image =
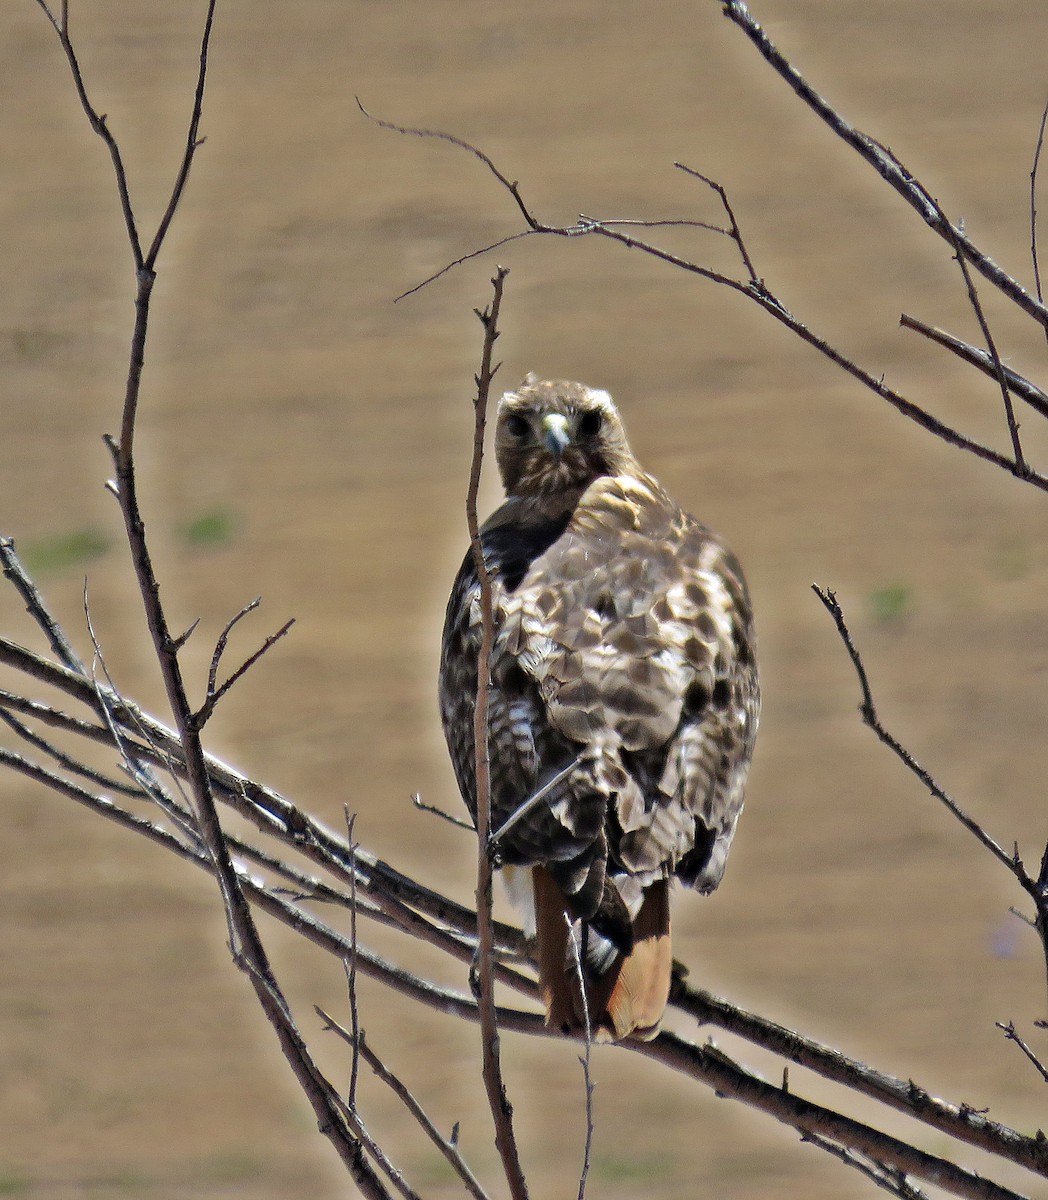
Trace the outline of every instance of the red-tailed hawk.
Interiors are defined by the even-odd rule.
[[[498,863],[530,869],[541,986],[550,1027],[577,1033],[587,1015],[595,1037],[655,1037],[666,1005],[671,977],[669,890],[673,876],[703,893],[718,886],[740,811],[758,721],[759,695],[750,600],[739,563],[718,537],[679,508],[633,457],[616,407],[606,391],[529,376],[499,406],[494,447],[507,498],[480,531],[492,582],[495,635],[489,700],[490,820]],[[443,724],[460,790],[476,819],[474,720],[481,627],[479,585],[472,554],[467,553],[451,593],[444,626],[439,689]],[[578,984],[580,957],[586,986],[585,1008]]]

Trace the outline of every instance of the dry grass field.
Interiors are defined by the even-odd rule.
[[[462,253],[520,228],[514,205],[476,161],[449,146],[396,136],[364,120],[353,97],[386,119],[453,131],[485,148],[551,222],[591,216],[720,218],[713,196],[671,167],[678,158],[726,185],[759,272],[799,317],[942,418],[1006,449],[1000,393],[897,323],[901,311],[980,339],[950,251],[775,78],[716,3],[460,3],[219,0],[200,155],[160,267],[140,426],[140,481],[165,598],[178,628],[202,618],[185,666],[201,687],[214,638],[233,611],[262,594],[245,647],[293,614],[297,626],[223,705],[209,730],[209,747],[337,827],[348,804],[364,845],[463,900],[472,895],[470,837],[412,808],[411,793],[448,808],[458,804],[435,713],[436,646],[447,588],[463,550],[472,386],[494,258],[471,262],[397,305],[393,298]],[[993,1025],[1014,1018],[1043,1050],[1044,970],[1035,936],[1008,911],[1021,898],[1008,877],[859,724],[855,676],[810,583],[836,588],[866,660],[886,723],[997,838],[1034,859],[1044,847],[1048,754],[1048,502],[1042,494],[929,438],[734,294],[607,243],[531,239],[509,246],[500,385],[511,386],[529,369],[603,385],[618,399],[640,457],[690,510],[728,535],[747,567],[757,609],[766,701],[748,803],[724,884],[714,898],[679,897],[676,948],[699,984],[1027,1132],[1045,1123],[1044,1085]],[[213,883],[72,804],[9,775],[0,779],[0,1194],[40,1200],[301,1200],[351,1194],[225,946],[225,926]],[[0,10],[0,533],[13,536],[49,600],[86,653],[82,585],[117,685],[162,716],[162,694],[106,478],[123,385],[135,282],[106,156],[84,121],[53,32],[33,0],[8,0]],[[755,16],[847,117],[897,152],[1000,264],[1029,282],[1028,174],[1048,82],[1048,12],[1042,0],[872,0],[866,4],[754,0]],[[594,1053],[596,1124],[591,1200],[871,1196],[873,1187],[771,1122],[612,1049]],[[137,211],[148,228],[162,209],[184,138],[204,4],[72,0],[87,85],[125,150]],[[478,1078],[477,1033],[361,983],[360,1016],[372,1042],[492,1180],[496,1160]],[[503,1050],[534,1196],[574,1196],[582,1148],[582,1085],[575,1047],[507,1038]],[[267,923],[263,929],[305,1031],[339,1078],[349,1064],[310,1006],[345,1011],[341,971]],[[424,1196],[461,1194],[385,1093],[365,1079],[364,1113]],[[988,315],[1009,364],[1044,381],[1045,343],[988,297]],[[676,229],[663,241],[721,269],[736,269],[730,246],[706,232]],[[38,644],[13,591],[0,591],[0,632]],[[1048,437],[1024,414],[1030,458],[1048,464]],[[394,943],[387,951],[424,970],[429,956]],[[797,1071],[793,1086],[821,1099],[828,1089]],[[721,1039],[759,1069],[779,1068]]]

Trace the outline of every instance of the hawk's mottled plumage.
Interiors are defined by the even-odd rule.
[[[672,875],[705,893],[718,886],[739,814],[757,726],[759,696],[750,603],[740,564],[717,536],[680,509],[632,455],[617,411],[608,393],[576,383],[542,381],[531,375],[499,405],[495,445],[507,499],[480,531],[492,580],[495,630],[489,703],[492,832],[516,817],[498,843],[502,863],[532,868],[539,966],[550,1024],[568,1031],[582,1026],[582,1008],[568,922],[580,933],[590,1022],[604,1037],[654,1037],[666,1002],[670,978],[668,885]],[[472,556],[467,553],[449,599],[442,646],[440,696],[443,724],[460,788],[470,812],[476,813],[473,725],[481,634],[479,586]],[[526,802],[545,787],[537,805]]]

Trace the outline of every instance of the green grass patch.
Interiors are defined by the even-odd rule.
[[[229,509],[220,507],[201,512],[183,524],[179,531],[185,542],[195,548],[205,548],[224,544],[230,541],[233,535],[235,522],[233,513]]]
[[[645,1154],[630,1156],[599,1153],[594,1156],[592,1164],[594,1175],[608,1182],[620,1182],[641,1184],[645,1181],[658,1179],[664,1180],[673,1176],[676,1168],[676,1162],[672,1154],[658,1155]]]
[[[69,532],[50,535],[19,542],[16,548],[20,558],[31,575],[55,573],[82,566],[100,557],[110,549],[112,542],[107,535],[93,527]]]
[[[259,1180],[264,1172],[264,1164],[258,1156],[246,1151],[231,1150],[226,1152],[217,1154],[211,1158],[198,1160],[194,1165],[194,1175],[199,1181],[214,1184],[232,1184]]]
[[[893,583],[870,593],[868,600],[868,607],[873,620],[879,624],[891,624],[898,623],[912,613],[914,606],[913,590],[907,585],[900,583]]]
[[[27,1178],[16,1171],[0,1166],[0,1196],[18,1196],[27,1193],[31,1186],[30,1182]]]

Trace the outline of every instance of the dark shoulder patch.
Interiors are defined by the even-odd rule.
[[[571,517],[570,513],[554,520],[539,524],[495,526],[482,534],[482,543],[489,570],[498,575],[508,591],[513,592],[520,584],[532,563],[558,539],[567,527]],[[471,555],[471,551],[467,556],[467,563]]]

